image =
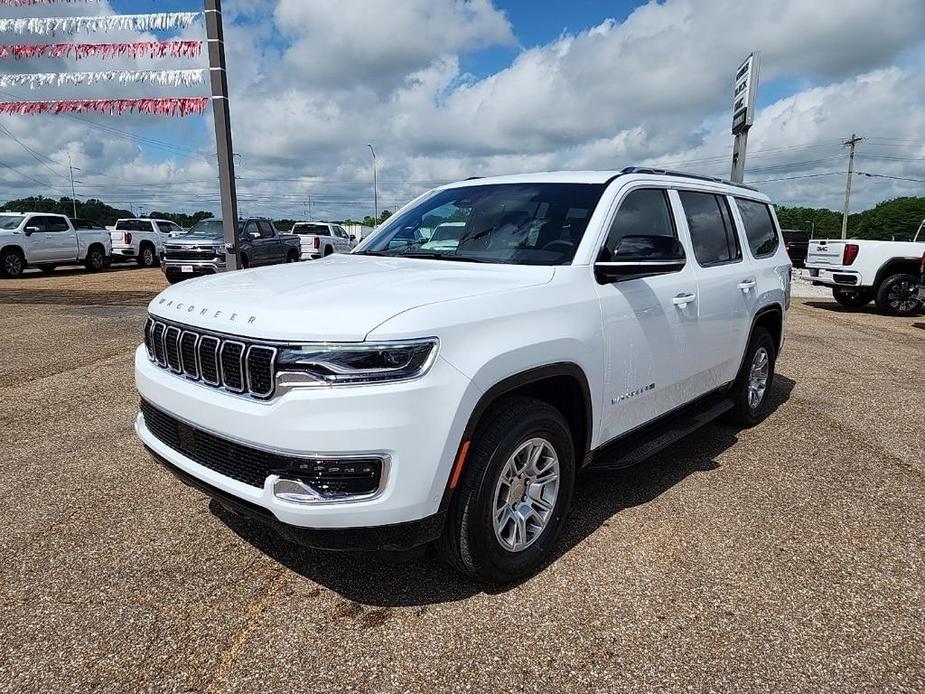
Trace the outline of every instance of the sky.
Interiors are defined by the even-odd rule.
[[[864,139],[857,147],[856,169],[876,176],[857,176],[853,182],[852,211],[892,197],[925,194],[925,1],[917,0],[663,0],[659,2],[495,0],[223,0],[240,214],[295,218],[315,219],[361,218],[373,211],[371,142],[377,154],[380,209],[395,209],[432,186],[472,176],[567,169],[614,169],[645,164],[728,178],[732,146],[731,123],[732,80],[736,67],[751,51],[761,51],[757,114],[749,138],[746,179],[781,203],[842,208],[848,152],[841,142],[855,132]],[[0,200],[36,194],[70,195],[69,159],[77,169],[77,195],[136,210],[219,211],[213,123],[210,112],[182,119],[147,116],[0,116]],[[0,8],[0,17],[192,11],[203,9],[197,0],[79,0],[27,8]],[[102,83],[79,87],[10,87],[0,90],[2,100],[207,95],[208,87],[170,88]],[[0,72],[13,73],[208,67],[204,58],[189,60],[0,60]],[[80,41],[97,42],[204,38],[203,23],[173,33],[82,36],[0,35],[2,44]]]

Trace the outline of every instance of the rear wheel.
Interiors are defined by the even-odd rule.
[[[104,251],[100,246],[94,246],[89,249],[84,263],[86,268],[92,272],[102,271],[105,268],[106,258]]]
[[[850,308],[859,308],[864,306],[874,299],[872,291],[853,288],[833,287],[833,298],[841,305]]]
[[[299,259],[299,254],[293,251],[287,254],[286,262],[289,263],[297,262]]]
[[[473,438],[460,483],[451,502],[446,525],[437,547],[445,560],[460,571],[486,583],[504,583],[533,572],[548,558],[564,522],[574,486],[575,458],[573,443],[566,421],[556,409],[541,401],[521,396],[513,396],[504,399],[489,411]]]
[[[139,266],[145,268],[150,268],[155,267],[158,263],[157,256],[154,247],[148,244],[145,244],[140,247],[137,261]]]
[[[775,372],[776,346],[771,334],[764,328],[758,327],[754,331],[748,345],[742,366],[730,392],[733,405],[727,416],[728,422],[747,427],[757,424],[767,416],[769,409],[769,396]]]
[[[919,312],[922,307],[921,303],[918,299],[918,281],[914,275],[907,273],[897,273],[886,278],[882,281],[876,295],[876,306],[885,313],[898,316],[910,316]]]
[[[323,256],[326,257],[330,256],[334,252],[332,247],[329,246],[325,248],[323,252]]]
[[[0,256],[0,273],[3,277],[13,279],[21,277],[26,267],[25,259],[20,251],[16,249],[9,249],[4,251]]]

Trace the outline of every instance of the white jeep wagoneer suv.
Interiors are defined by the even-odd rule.
[[[154,457],[182,479],[236,511],[267,522],[287,536],[313,546],[346,549],[400,549],[435,542],[451,564],[482,581],[503,582],[532,572],[547,558],[566,519],[577,473],[585,467],[616,467],[634,464],[723,413],[745,427],[765,417],[790,296],[791,266],[769,198],[745,186],[666,171],[629,167],[619,172],[544,173],[469,180],[434,189],[405,206],[351,254],[331,256],[323,262],[254,269],[206,277],[169,288],[152,301],[135,369],[142,404],[135,430]],[[433,242],[425,231],[447,223],[462,224],[450,241]]]

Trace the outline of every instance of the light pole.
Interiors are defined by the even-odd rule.
[[[368,144],[368,146],[372,155],[373,165],[374,198],[374,229],[378,224],[378,219],[379,215],[378,210],[378,195],[377,172],[377,158],[372,144]]]
[[[72,191],[73,217],[75,219],[77,218],[76,197],[74,175],[74,170],[80,171],[80,169],[73,167],[72,162],[71,156],[72,155],[68,154],[69,163],[70,179]]]
[[[814,230],[815,224],[813,220],[804,220],[803,223],[809,222],[811,225],[811,231],[810,238],[811,240],[814,236]]]

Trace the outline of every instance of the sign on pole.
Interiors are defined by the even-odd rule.
[[[736,71],[734,83],[732,133],[735,137],[731,181],[743,183],[748,131],[753,124],[758,81],[759,55],[757,51],[749,55]]]

